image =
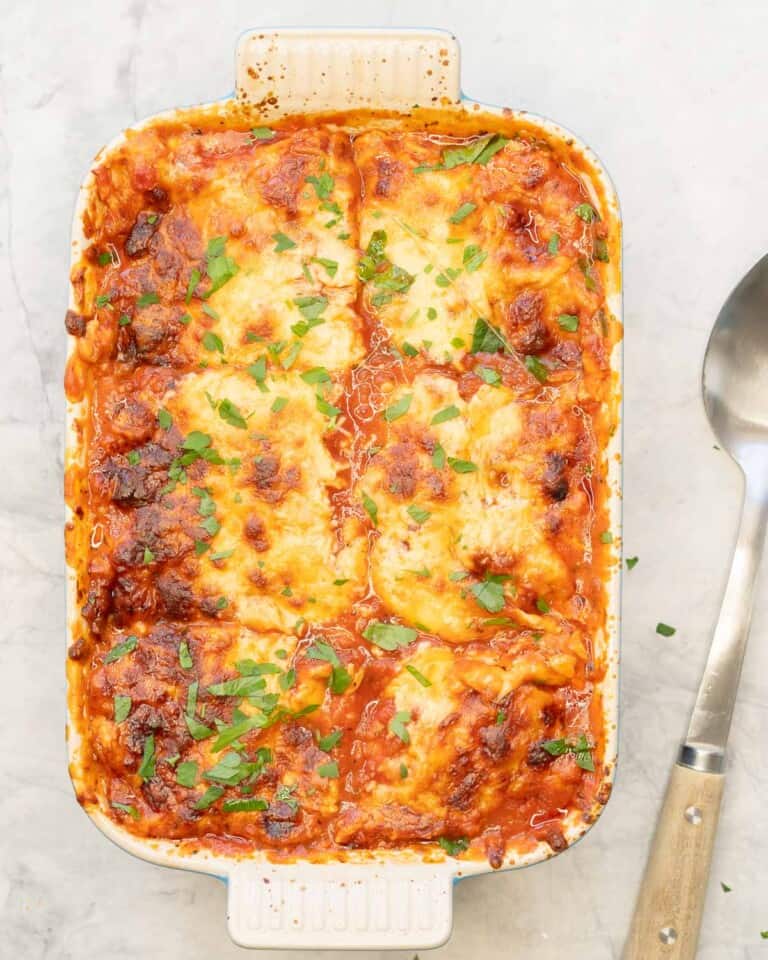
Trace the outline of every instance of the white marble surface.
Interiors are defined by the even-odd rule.
[[[243,956],[225,933],[225,890],[217,881],[149,866],[124,854],[101,837],[75,805],[66,774],[63,737],[62,376],[70,219],[77,185],[95,151],[120,128],[162,108],[219,97],[232,87],[234,40],[245,27],[287,24],[434,25],[452,28],[463,42],[463,87],[478,99],[526,108],[551,116],[580,133],[602,156],[618,184],[625,220],[626,335],[625,550],[641,559],[625,583],[622,752],[617,789],[601,822],[581,845],[551,863],[526,871],[467,881],[456,889],[454,936],[435,958],[617,959],[675,741],[682,732],[718,603],[738,510],[739,482],[736,470],[714,447],[699,401],[699,368],[708,328],[730,286],[768,247],[767,7],[761,2],[693,2],[611,3],[393,2],[379,6],[336,0],[314,5],[291,2],[183,4],[169,0],[2,2],[0,8],[0,322],[3,358],[0,380],[0,446],[3,478],[0,513],[0,723],[4,743],[0,806],[0,957],[191,960]],[[768,791],[768,571],[763,580],[733,733],[728,782],[699,956],[704,960],[756,960],[767,957],[768,892],[765,796]],[[670,640],[653,633],[660,618],[679,628]]]

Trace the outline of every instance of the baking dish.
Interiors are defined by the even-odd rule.
[[[229,933],[236,942],[247,947],[322,948],[425,948],[439,945],[449,937],[451,922],[451,888],[453,880],[490,871],[487,861],[442,859],[427,862],[406,851],[353,852],[346,863],[273,863],[264,858],[245,859],[131,835],[96,808],[87,810],[100,829],[122,848],[152,862],[211,874],[228,882]],[[457,41],[444,31],[283,30],[247,32],[238,44],[235,102],[259,111],[267,122],[289,115],[368,108],[408,112],[416,103],[460,116],[490,114],[521,119],[554,137],[571,140],[573,136],[550,122],[475,103],[460,94]],[[614,563],[609,589],[609,626],[602,651],[607,667],[602,693],[606,736],[603,796],[607,799],[616,759],[619,567]],[[594,154],[583,146],[580,151],[600,192],[604,216],[618,234],[619,210],[613,186]],[[616,429],[608,452],[611,528],[616,535],[620,530],[620,429]],[[82,186],[74,223],[73,262],[77,262],[84,245],[82,218],[92,185],[90,176]],[[525,866],[553,856],[551,848],[543,843],[524,854],[511,852],[505,859],[504,868]],[[77,406],[68,405],[68,457],[78,456]],[[619,263],[613,264],[613,285],[607,292],[608,307],[616,318],[620,317]],[[79,746],[77,717],[69,716],[68,739],[72,769],[76,770]],[[565,837],[570,845],[590,828],[583,817],[565,823]],[[78,620],[74,576],[69,572],[69,608],[70,636]],[[620,347],[616,347],[612,360],[619,391]],[[106,148],[107,152],[122,143],[122,135]]]

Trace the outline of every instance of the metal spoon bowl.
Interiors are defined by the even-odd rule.
[[[746,472],[753,456],[765,457],[768,446],[768,255],[765,255],[745,276],[731,293],[721,310],[710,336],[704,360],[702,389],[705,408],[712,427],[721,445]]]

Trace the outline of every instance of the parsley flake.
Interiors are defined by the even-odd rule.
[[[455,405],[451,405],[444,408],[435,414],[430,421],[431,425],[437,425],[460,416],[460,411]]]
[[[135,650],[138,644],[138,637],[131,635],[121,642],[111,648],[104,657],[103,662],[106,664],[114,662]]]
[[[393,651],[400,647],[405,647],[415,640],[418,635],[417,630],[397,624],[378,621],[371,621],[363,632],[363,637],[386,651]]]
[[[116,725],[121,724],[128,716],[130,712],[132,704],[132,697],[124,695],[115,695],[113,701],[114,721]]]
[[[409,409],[413,398],[413,394],[405,394],[402,398],[386,408],[384,412],[384,419],[390,423],[405,415]]]
[[[537,357],[530,355],[525,355],[524,364],[527,370],[541,383],[546,383],[548,376],[548,369]]]
[[[148,291],[139,297],[136,302],[136,307],[140,309],[150,305],[159,303],[159,296],[153,291]]]
[[[415,667],[409,664],[407,664],[405,668],[419,683],[423,687],[428,687],[432,685],[432,682],[426,677]]]
[[[277,233],[273,234],[271,238],[276,242],[276,246],[274,248],[274,252],[280,253],[286,250],[292,249],[297,246],[296,242],[294,241],[284,233],[278,231]]]
[[[476,203],[466,202],[461,204],[454,214],[449,218],[449,222],[453,224],[461,224],[477,207]]]

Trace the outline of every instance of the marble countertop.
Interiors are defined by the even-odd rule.
[[[554,118],[577,132],[601,154],[618,186],[624,214],[626,303],[625,549],[641,561],[625,579],[621,756],[616,791],[601,821],[583,843],[552,862],[532,869],[466,881],[456,888],[454,936],[435,959],[604,960],[618,958],[669,764],[683,730],[721,594],[738,512],[740,482],[736,468],[714,446],[699,400],[700,363],[710,325],[728,290],[766,248],[768,140],[765,105],[768,8],[761,2],[651,2],[643,4],[454,2],[437,5],[396,0],[378,12],[371,5],[333,0],[316,9],[290,0],[250,5],[227,0],[204,6],[157,0],[1,4],[0,57],[0,322],[4,359],[0,381],[0,443],[4,477],[0,512],[0,723],[5,743],[0,805],[0,958],[95,960],[164,956],[170,960],[245,956],[225,934],[225,887],[212,879],[158,868],[133,859],[106,841],[77,808],[67,777],[63,734],[62,381],[70,222],[77,186],[96,150],[124,126],[168,106],[213,99],[232,89],[234,40],[245,27],[288,24],[433,25],[451,28],[463,44],[463,87],[477,99],[525,108]],[[731,738],[728,781],[701,941],[700,960],[768,959],[768,894],[766,817],[768,717],[768,589],[762,589]],[[678,627],[671,639],[653,632],[659,619]]]

